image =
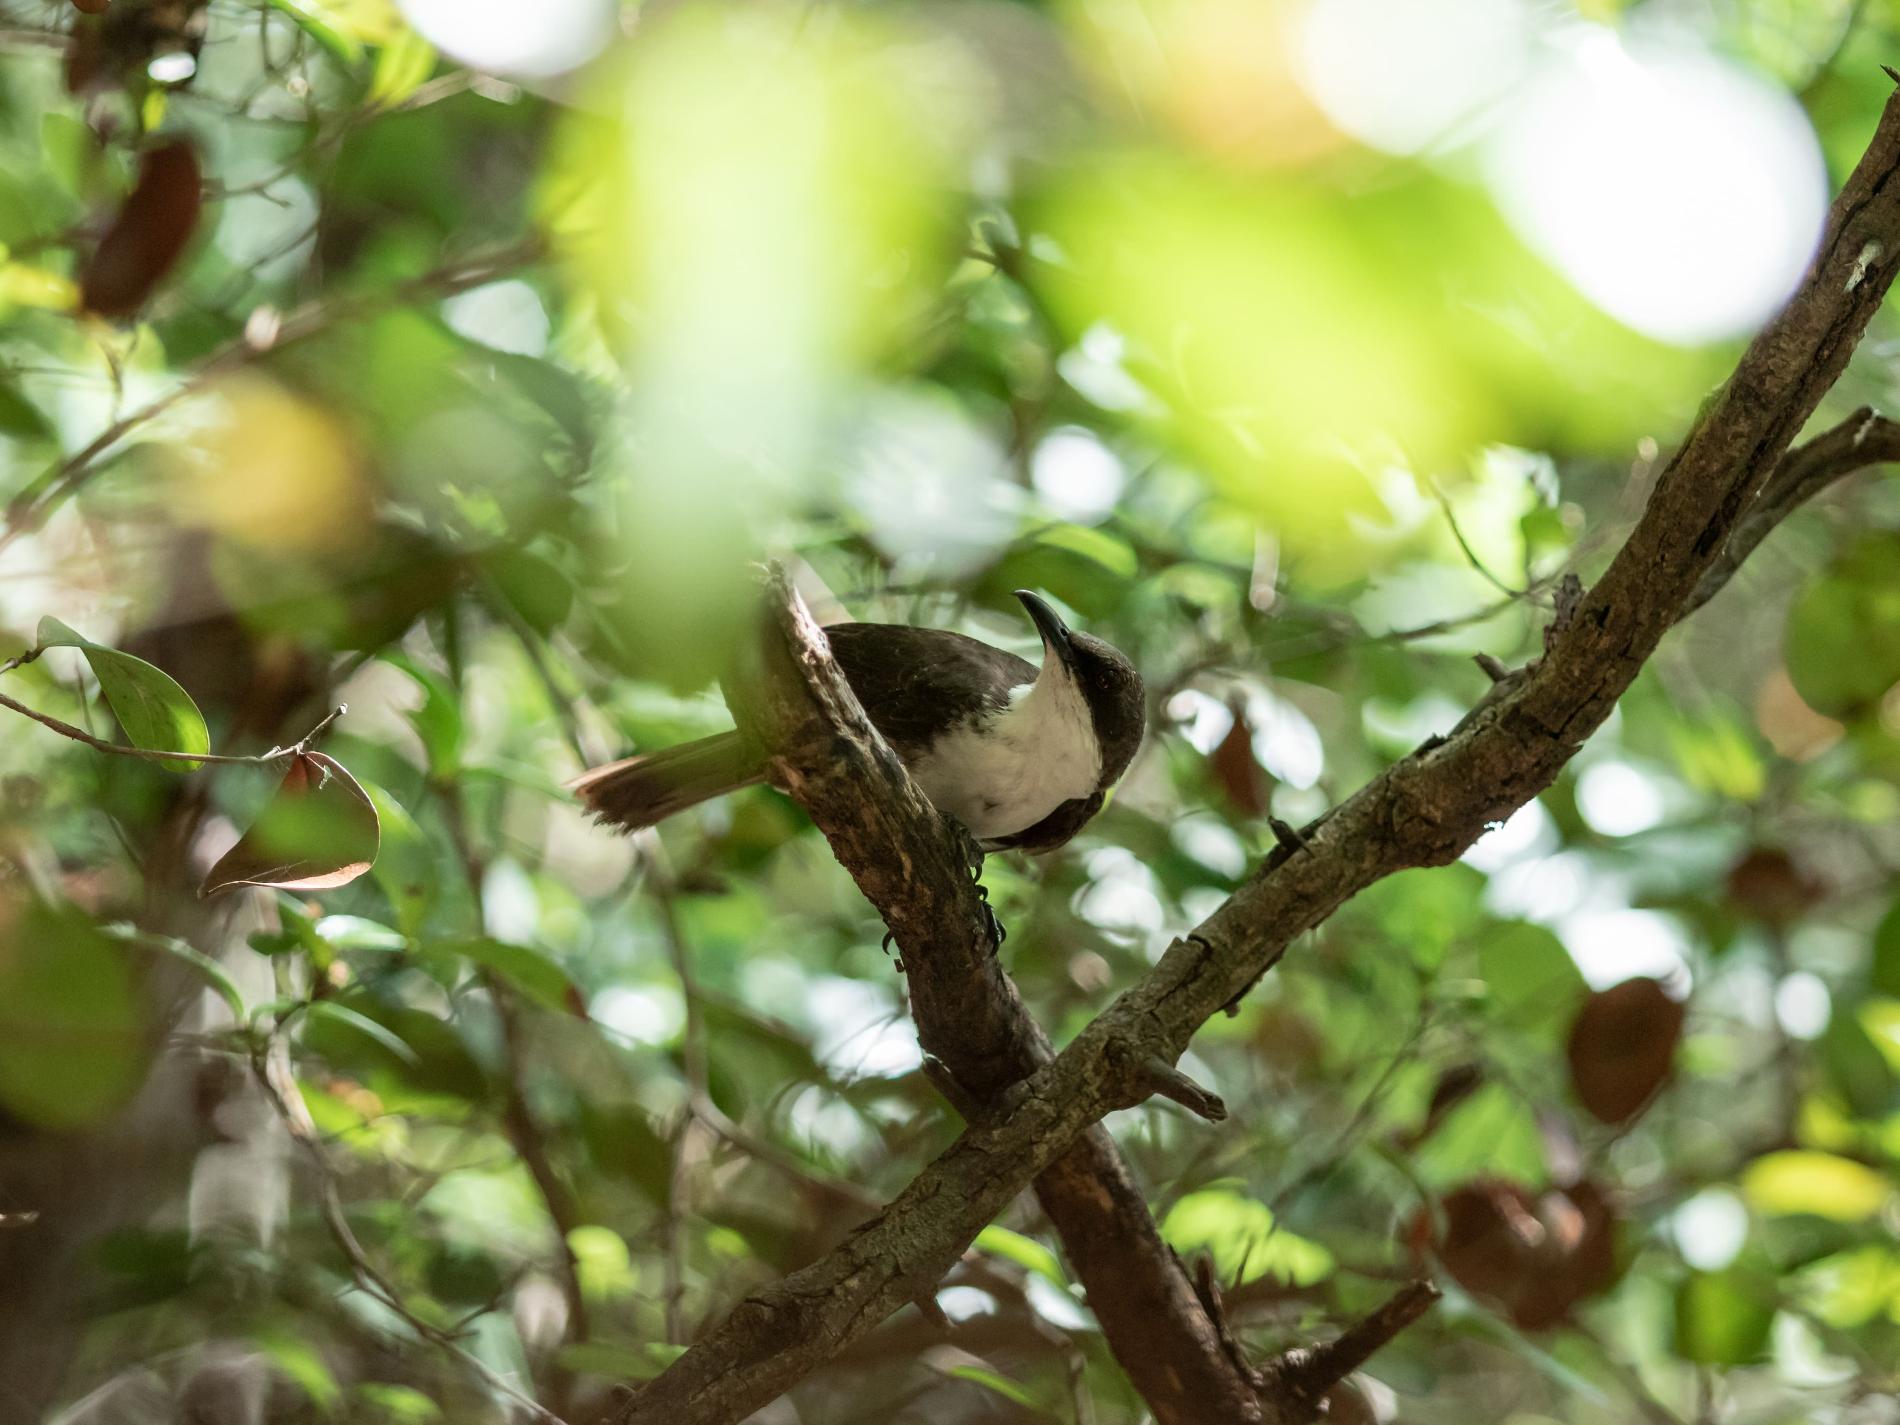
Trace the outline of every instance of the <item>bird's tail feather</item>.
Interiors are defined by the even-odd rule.
[[[588,771],[569,785],[596,818],[630,831],[651,827],[667,817],[705,801],[763,780],[766,768],[737,733],[725,733],[664,749],[640,754]]]

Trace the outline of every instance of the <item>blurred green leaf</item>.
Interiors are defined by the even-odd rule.
[[[376,57],[367,98],[370,105],[393,106],[408,98],[430,77],[435,68],[436,54],[434,47],[411,28],[404,26],[383,42]]]
[[[427,1395],[411,1387],[387,1382],[363,1382],[354,1387],[351,1394],[373,1420],[385,1421],[392,1425],[416,1425],[443,1418],[443,1413],[439,1405]]]
[[[1829,1080],[1855,1114],[1877,1119],[1898,1106],[1895,1089],[1900,1087],[1900,1079],[1886,1056],[1850,1007],[1837,1001],[1827,1027],[1816,1043],[1817,1057]]]
[[[1037,1240],[992,1223],[980,1232],[973,1245],[976,1249],[1003,1258],[1043,1277],[1066,1291],[1070,1284],[1055,1254]]]
[[[1311,1285],[1331,1274],[1334,1260],[1324,1248],[1279,1227],[1270,1208],[1261,1202],[1224,1188],[1208,1188],[1185,1195],[1171,1207],[1162,1224],[1162,1235],[1172,1248],[1186,1256],[1205,1249],[1222,1279],[1237,1284],[1266,1277],[1299,1286]]]
[[[172,937],[145,933],[130,927],[107,926],[102,928],[102,933],[129,944],[134,944],[159,951],[186,965],[223,999],[232,1012],[234,1025],[243,1026],[249,1022],[249,1013],[242,994],[234,981],[221,965],[184,942]]]
[[[427,954],[465,960],[494,974],[545,1008],[568,1015],[585,1014],[585,998],[565,969],[553,958],[539,950],[486,937],[429,942],[424,949]]]
[[[376,812],[381,834],[378,855],[371,871],[394,912],[399,927],[405,935],[415,936],[424,924],[437,891],[437,862],[435,850],[411,813],[383,787],[366,779],[359,779]]]
[[[1478,950],[1479,969],[1488,993],[1486,1011],[1514,1029],[1555,1039],[1569,1023],[1587,988],[1584,979],[1563,943],[1547,928],[1525,922],[1508,922],[1483,931]]]
[[[1872,988],[1878,993],[1891,998],[1900,999],[1900,900],[1897,900],[1887,911],[1876,927],[1873,938],[1869,980]]]
[[[1754,1160],[1743,1172],[1739,1181],[1744,1197],[1756,1211],[1769,1215],[1810,1214],[1840,1222],[1862,1221],[1877,1214],[1892,1195],[1893,1184],[1877,1170],[1846,1158],[1818,1151],[1794,1150],[1766,1154]]]
[[[1034,1410],[1040,1410],[1036,1397],[1021,1385],[991,1369],[970,1365],[951,1366],[945,1373],[949,1377],[977,1384],[1021,1406]]]
[[[314,925],[314,933],[337,951],[399,952],[408,947],[407,937],[389,927],[364,917],[344,914],[323,915]]]
[[[1451,1110],[1415,1155],[1411,1166],[1419,1181],[1435,1189],[1449,1189],[1481,1175],[1491,1175],[1534,1186],[1543,1184],[1549,1177],[1542,1134],[1531,1108],[1506,1085],[1487,1082]]]
[[[389,30],[388,12],[360,0],[267,0],[273,7],[290,16],[298,26],[336,59],[351,66],[363,57],[365,41],[376,41]]]
[[[1820,713],[1847,719],[1866,711],[1900,679],[1900,535],[1880,533],[1865,536],[1840,555],[1800,596],[1790,610],[1784,636],[1784,650],[1789,676],[1804,700]]]
[[[395,1033],[385,1026],[346,1005],[333,1000],[320,1000],[310,1003],[304,1013],[307,1020],[327,1020],[347,1027],[373,1041],[399,1060],[412,1065],[421,1063],[418,1054]]]
[[[462,752],[463,722],[460,700],[444,678],[401,653],[386,653],[384,659],[407,673],[423,692],[422,704],[407,715],[424,747],[430,773],[437,777],[451,777],[459,771]]]
[[[587,1297],[604,1301],[625,1299],[634,1293],[639,1279],[625,1239],[607,1226],[584,1225],[569,1231],[567,1239],[569,1248],[574,1255],[582,1289]]]
[[[685,1347],[661,1342],[630,1344],[597,1340],[567,1344],[561,1348],[557,1358],[566,1369],[614,1380],[645,1381],[658,1374],[682,1354]]]
[[[0,380],[0,434],[28,440],[44,438],[53,432],[45,415],[24,397],[14,385]]]
[[[1722,712],[1705,712],[1692,721],[1685,719],[1669,724],[1669,743],[1685,780],[1694,788],[1737,801],[1752,801],[1761,795],[1766,783],[1766,769],[1751,737],[1735,717]]]
[[[144,1076],[145,1045],[138,1005],[123,949],[77,910],[34,903],[23,909],[0,908],[7,923],[0,924],[0,1106],[18,1119],[58,1132],[94,1124],[129,1100]]]
[[[1754,1364],[1766,1356],[1777,1303],[1771,1286],[1758,1275],[1737,1267],[1714,1273],[1691,1273],[1678,1287],[1675,1300],[1674,1351],[1684,1359],[1707,1365],[1728,1366]]]
[[[254,1334],[252,1338],[279,1371],[300,1390],[320,1413],[328,1415],[342,1400],[342,1389],[329,1366],[312,1343],[284,1330],[270,1330]]]
[[[1806,1266],[1800,1274],[1800,1295],[1804,1304],[1829,1325],[1839,1329],[1853,1329],[1883,1317],[1900,1322],[1900,1253],[1888,1244],[1869,1244],[1830,1255]]]

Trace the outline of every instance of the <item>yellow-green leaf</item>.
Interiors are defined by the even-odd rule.
[[[1772,1215],[1809,1214],[1840,1222],[1860,1222],[1878,1213],[1890,1196],[1893,1185],[1873,1168],[1838,1155],[1808,1150],[1774,1152],[1757,1159],[1743,1172],[1740,1185],[1745,1198],[1757,1211]]]
[[[1767,1350],[1776,1304],[1771,1287],[1751,1274],[1734,1268],[1717,1273],[1694,1273],[1678,1287],[1675,1305],[1675,1351],[1684,1359],[1708,1365],[1743,1365],[1762,1359]]]
[[[1006,1228],[992,1224],[984,1228],[974,1242],[976,1249],[1008,1260],[1047,1279],[1056,1285],[1066,1289],[1069,1283],[1054,1253],[1040,1242]]]
[[[434,70],[437,54],[435,48],[414,30],[404,26],[384,43],[376,58],[367,98],[370,105],[384,107],[399,104],[430,78]]]
[[[1184,1255],[1206,1249],[1223,1279],[1244,1283],[1268,1275],[1295,1285],[1309,1285],[1328,1276],[1333,1269],[1333,1258],[1323,1247],[1280,1228],[1270,1207],[1228,1189],[1212,1188],[1186,1195],[1175,1203],[1162,1224],[1163,1239]]]

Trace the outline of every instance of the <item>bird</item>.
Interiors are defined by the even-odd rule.
[[[824,629],[835,658],[870,720],[935,807],[961,824],[982,853],[1011,849],[1041,854],[1065,845],[1100,809],[1138,750],[1146,722],[1142,678],[1128,657],[1099,637],[1070,629],[1048,601],[1025,588],[1014,591],[1042,639],[1041,665],[955,631],[880,623],[844,623]],[[766,779],[766,756],[734,731],[636,755],[587,771],[569,786],[599,821],[630,831],[644,829],[695,805]]]

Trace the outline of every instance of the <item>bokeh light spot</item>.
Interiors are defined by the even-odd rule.
[[[1746,333],[1770,316],[1790,293],[1818,241],[1826,205],[1826,177],[1819,147],[1804,113],[1791,97],[1710,54],[1658,45],[1628,46],[1611,31],[1586,26],[1541,68],[1488,141],[1488,170],[1501,207],[1526,240],[1559,267],[1585,296],[1624,324],[1661,340],[1689,346]]]

